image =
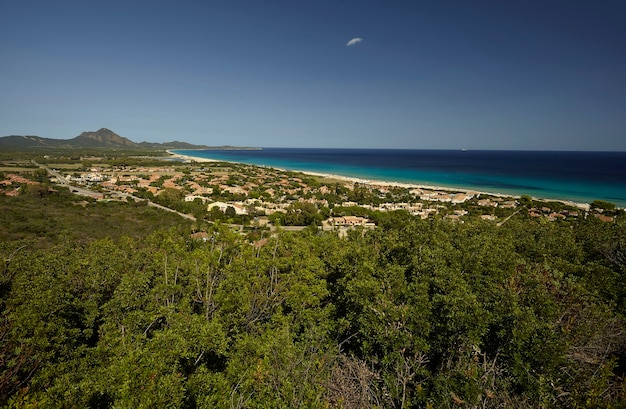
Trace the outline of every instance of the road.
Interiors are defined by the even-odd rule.
[[[497,226],[501,226],[515,215],[519,213],[523,208],[521,206],[519,209],[507,217],[503,220],[501,222],[497,223]]]
[[[81,196],[96,198],[100,198],[104,195],[100,192],[96,192],[82,187],[72,185],[61,173],[46,166],[38,163],[32,160],[32,163],[47,171],[51,175],[57,179],[57,185],[64,186],[68,188],[71,192]]]
[[[46,166],[33,161],[32,163],[47,171],[51,175],[56,178],[58,182],[57,185],[66,187],[73,193],[82,196],[97,198],[102,198],[103,193],[90,190],[85,188],[72,185],[61,173]],[[196,221],[195,217],[191,215],[182,213],[175,210],[153,202],[147,199],[143,199],[133,195],[125,193],[107,191],[106,193],[115,194],[121,197],[127,198],[129,197],[136,201],[136,202],[146,200],[148,205],[166,211],[172,212],[177,214],[181,217],[192,221]]]
[[[136,202],[141,201],[147,201],[147,205],[153,207],[158,208],[162,210],[167,211],[178,214],[181,217],[193,221],[198,220],[193,215],[185,214],[175,210],[159,204],[153,202],[148,199],[144,199],[133,195],[132,194],[116,192],[120,196],[128,198],[129,197],[136,201]]]

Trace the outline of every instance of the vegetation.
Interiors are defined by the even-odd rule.
[[[64,243],[84,244],[102,238],[118,239],[124,236],[138,240],[155,230],[178,226],[188,232],[189,222],[182,220],[179,216],[147,206],[143,203],[127,202],[97,202],[92,199],[72,195],[67,188],[56,187],[54,191],[50,191],[47,186],[28,185],[21,196],[9,197],[0,194],[0,241],[6,243],[24,240],[29,241],[29,248],[52,247]]]
[[[417,219],[404,212],[392,212],[381,218],[377,230],[352,230],[346,238],[313,229],[279,233],[260,245],[252,246],[243,237],[218,224],[207,228],[208,241],[190,239],[191,228],[160,228],[170,215],[132,204],[79,204],[66,195],[3,197],[0,292],[1,300],[0,400],[8,407],[170,407],[191,408],[236,407],[519,407],[622,407],[626,404],[625,365],[626,261],[623,256],[626,243],[624,224],[605,224],[591,217],[574,225],[516,218],[499,227],[476,219],[462,223]],[[42,220],[48,220],[53,226],[42,230]],[[37,243],[50,234],[46,247]]]
[[[484,196],[439,208],[440,212],[423,220],[406,210],[380,211],[378,204],[413,200],[407,189],[399,188],[383,192],[357,185],[353,190],[336,183],[323,191],[305,189],[323,182],[294,173],[282,175],[262,169],[276,193],[271,197],[255,173],[241,165],[212,164],[199,170],[177,165],[178,185],[171,185],[172,175],[152,180],[163,189],[156,195],[134,183],[140,199],[96,200],[71,194],[67,188],[51,185],[47,173],[33,165],[26,154],[17,165],[23,170],[0,190],[17,194],[0,198],[0,407],[17,408],[285,408],[290,407],[337,408],[603,408],[626,407],[626,225],[624,212],[605,202],[591,203],[596,212],[584,217],[572,206],[522,197],[519,207],[488,207],[498,223],[485,219]],[[279,226],[308,226],[270,230],[256,220],[255,204],[248,204],[249,215],[238,215],[234,207],[209,210],[201,198],[186,203],[183,199],[188,183],[204,180],[213,200],[238,200],[240,193],[225,190],[255,181],[249,194],[286,205],[268,218]],[[330,216],[362,216],[376,223],[377,228],[322,231],[319,225]],[[149,200],[197,217],[194,222],[146,204]],[[79,156],[70,164],[57,158],[52,163],[89,167]],[[15,165],[5,162],[7,175],[15,173]],[[314,203],[298,199],[312,197],[327,200]],[[224,222],[247,225],[236,231]],[[461,222],[447,217],[463,213]]]
[[[616,206],[612,203],[600,200],[595,200],[591,203],[591,207],[593,208],[607,210],[614,210]]]

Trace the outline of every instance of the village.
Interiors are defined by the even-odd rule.
[[[559,202],[536,202],[527,197],[518,198],[467,191],[459,191],[402,185],[367,183],[355,180],[284,171],[271,168],[220,162],[199,163],[163,161],[146,165],[111,165],[101,158],[91,158],[73,166],[60,164],[39,165],[48,172],[50,183],[68,186],[72,192],[99,201],[123,200],[148,201],[192,219],[218,220],[241,226],[300,228],[314,224],[325,230],[337,230],[344,234],[353,227],[373,228],[377,225],[370,215],[376,212],[404,211],[413,216],[425,219],[437,217],[460,223],[470,217],[502,223],[515,214],[522,212],[532,218],[540,218],[548,221],[573,220],[590,214],[605,222],[614,222],[614,215],[602,214],[604,209]],[[37,183],[17,173],[6,172],[0,184],[0,191],[8,195],[17,195],[21,185]]]

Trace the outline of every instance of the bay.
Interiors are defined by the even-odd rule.
[[[419,150],[363,149],[263,148],[259,150],[175,150],[174,153],[187,156],[272,167],[296,171],[323,173],[362,179],[435,186],[519,196],[523,195],[552,200],[566,200],[581,203],[589,203],[594,200],[604,200],[626,208],[626,152],[497,151],[483,150]]]

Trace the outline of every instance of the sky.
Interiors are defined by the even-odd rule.
[[[98,1],[0,0],[0,135],[29,135],[65,139],[104,127],[136,142],[184,141],[197,144],[275,147],[446,149],[602,150],[626,152],[626,1],[529,0],[389,1],[318,0],[314,1],[229,0],[211,1],[114,0]]]

